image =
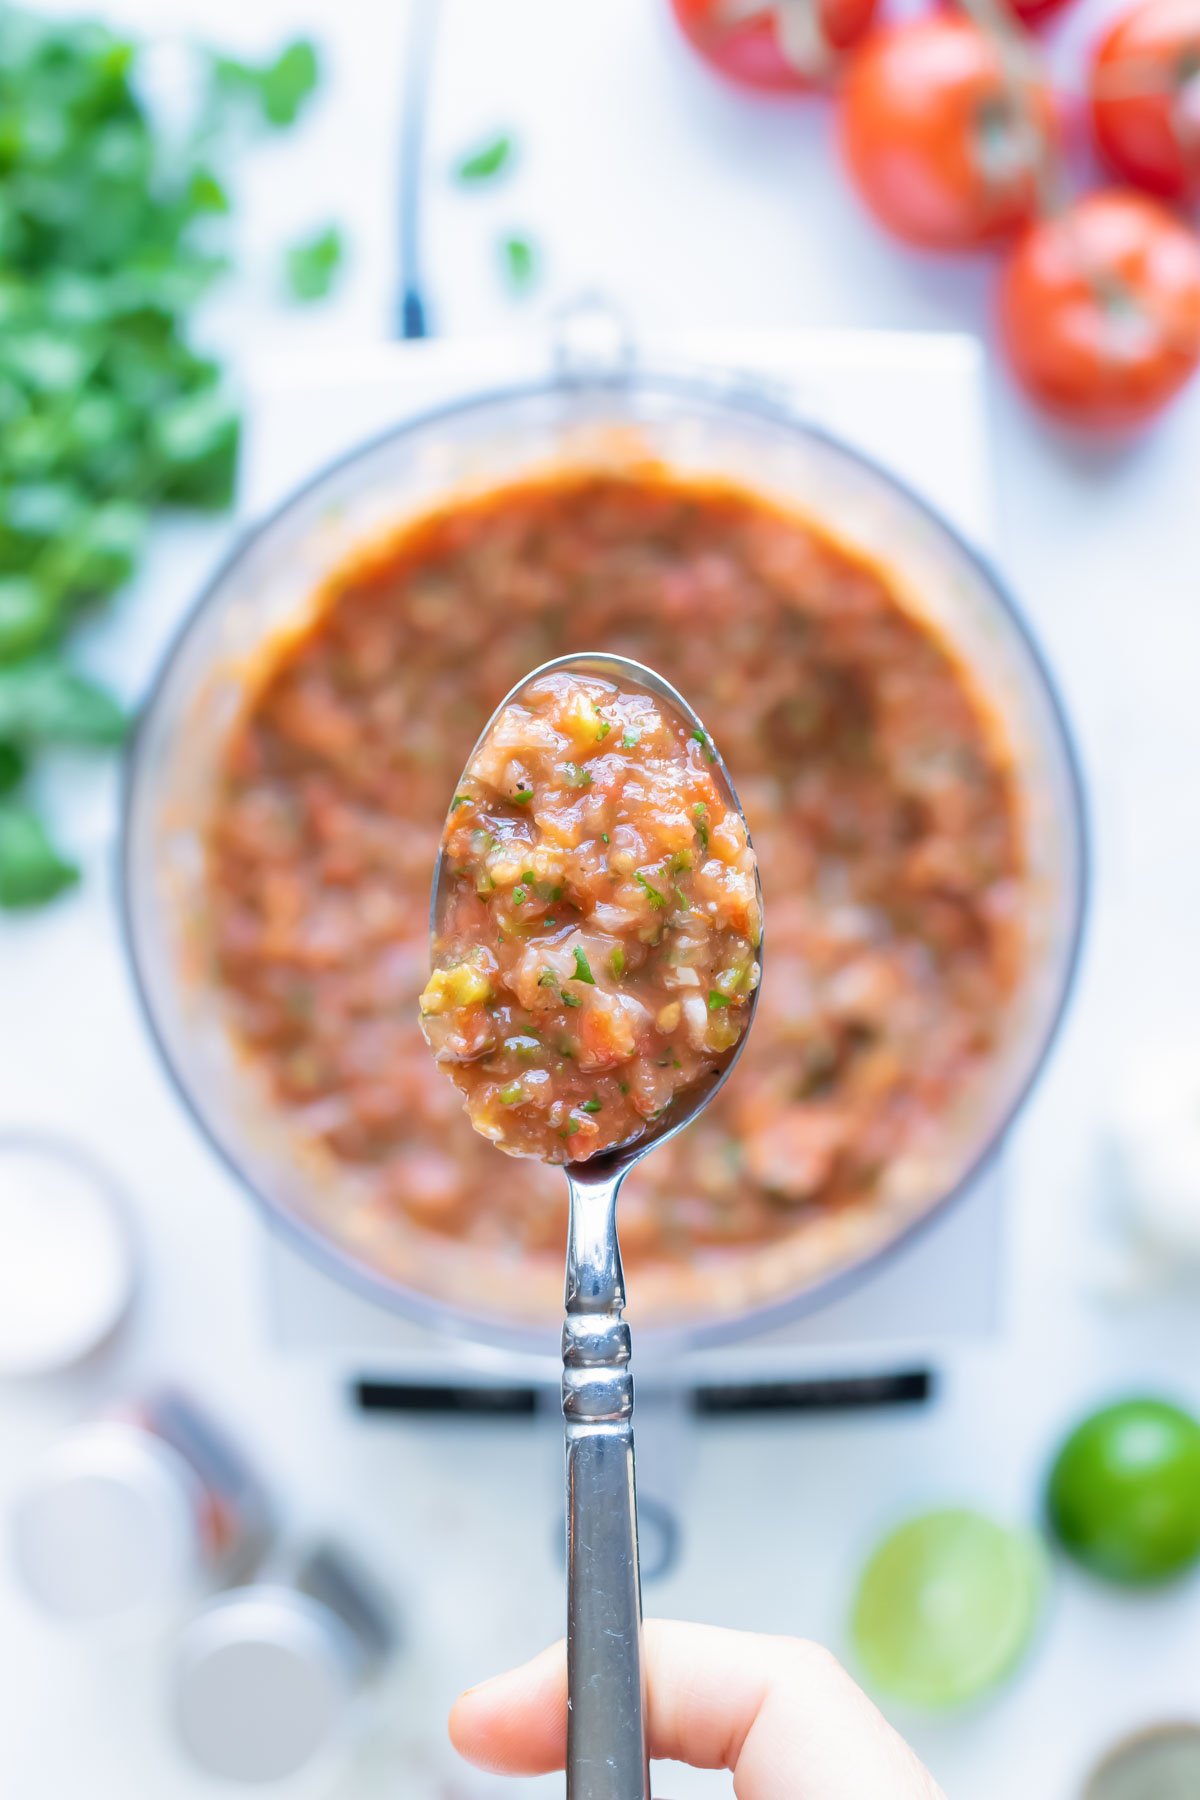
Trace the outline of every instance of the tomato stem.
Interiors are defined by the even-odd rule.
[[[1005,0],[960,0],[963,10],[982,33],[991,41],[999,58],[1005,87],[1028,146],[1038,215],[1045,218],[1060,215],[1066,204],[1065,181],[1061,155],[1038,115],[1034,97],[1036,78],[1043,73],[1043,61],[1030,36],[1020,25]]]

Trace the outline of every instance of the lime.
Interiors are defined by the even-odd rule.
[[[876,1549],[862,1575],[851,1621],[855,1644],[865,1670],[878,1687],[907,1702],[932,1709],[961,1705],[991,1688],[1013,1669],[1030,1639],[1039,1614],[1044,1585],[1044,1565],[1039,1547],[1029,1535],[1011,1531],[973,1510],[948,1509],[916,1517],[899,1528]]]
[[[1155,1398],[1131,1398],[1107,1407],[1084,1419],[1065,1441],[1050,1472],[1047,1500],[1050,1522],[1061,1543],[1076,1559],[1100,1575],[1125,1583],[1161,1582],[1181,1573],[1200,1556],[1200,1422],[1179,1407]]]

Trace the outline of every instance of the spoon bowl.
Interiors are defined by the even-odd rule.
[[[727,805],[746,821],[735,787],[716,742],[708,734],[698,714],[672,684],[654,670],[630,658],[608,653],[586,653],[555,658],[535,668],[504,696],[478,736],[466,764],[469,769],[503,712],[539,681],[552,674],[569,672],[609,681],[620,688],[636,688],[652,696],[686,724],[689,735],[699,735],[708,747],[709,770]],[[746,1024],[736,1044],[711,1076],[676,1095],[647,1133],[585,1161],[573,1161],[565,1164],[569,1181],[597,1186],[625,1175],[653,1149],[680,1133],[710,1102],[735,1068],[751,1029],[761,987],[761,979],[750,995]],[[449,893],[450,879],[443,837],[438,850],[431,891],[430,940],[436,940]],[[755,863],[755,883],[760,919],[763,915],[761,884]],[[757,952],[761,969],[763,957],[764,932]]]
[[[622,1182],[636,1164],[694,1120],[728,1079],[746,1043],[761,987],[762,939],[759,935],[760,982],[751,991],[742,1033],[717,1067],[675,1094],[646,1130],[589,1158],[564,1163],[569,1195],[562,1396],[566,1443],[568,1602],[568,1800],[649,1800],[632,1416],[631,1337],[623,1315],[626,1295],[617,1229],[617,1202]],[[467,764],[469,770],[504,711],[546,675],[569,672],[610,682],[620,691],[637,690],[655,699],[705,745],[712,777],[725,805],[746,821],[720,750],[683,696],[654,670],[623,656],[591,653],[557,658],[540,666],[505,695],[477,740]],[[442,841],[434,873],[430,917],[431,941],[437,943],[453,880]],[[761,888],[755,863],[755,890],[760,921],[763,916]]]

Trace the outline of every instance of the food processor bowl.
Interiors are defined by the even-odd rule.
[[[123,867],[128,946],[149,1023],[177,1087],[204,1132],[278,1227],[329,1271],[416,1320],[481,1339],[544,1349],[558,1331],[562,1272],[549,1257],[497,1267],[496,1252],[393,1221],[384,1236],[351,1171],[319,1166],[229,1030],[206,944],[203,836],[225,741],[267,644],[309,617],[323,583],[356,552],[426,512],[541,473],[664,467],[681,477],[729,480],[809,519],[852,551],[885,567],[894,593],[964,664],[1012,762],[1026,865],[1027,970],[986,1077],[946,1118],[936,1146],[889,1169],[869,1204],[839,1209],[772,1242],[722,1252],[719,1258],[638,1271],[630,1304],[643,1354],[751,1333],[814,1306],[902,1244],[966,1191],[1005,1135],[1043,1063],[1063,1009],[1078,952],[1085,891],[1085,846],[1080,784],[1066,724],[1051,679],[1025,624],[995,573],[948,524],[890,474],[757,391],[623,362],[616,369],[563,369],[539,383],[456,402],[404,422],[325,468],[246,534],[200,596],[168,654],[131,749],[127,773]]]

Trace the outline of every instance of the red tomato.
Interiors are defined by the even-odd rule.
[[[712,66],[739,85],[777,92],[799,91],[818,85],[833,72],[838,54],[857,42],[870,28],[878,0],[671,0],[672,9],[687,39]]]
[[[1007,237],[1032,217],[1036,208],[1037,165],[1055,125],[1046,84],[1032,70],[1017,89],[994,42],[968,19],[944,12],[901,22],[874,32],[851,59],[841,112],[841,142],[849,170],[865,201],[884,226],[912,244],[937,249],[969,248]]]
[[[1129,190],[1109,190],[1085,196],[1063,213],[1034,224],[1015,248],[1004,272],[1000,292],[1000,321],[1004,342],[1016,374],[1033,398],[1066,422],[1100,430],[1125,431],[1144,423],[1170,400],[1200,363],[1200,237],[1158,202]]]
[[[1167,198],[1200,199],[1200,0],[1145,0],[1116,22],[1097,45],[1091,72],[1090,95],[1094,131],[1102,153],[1125,178]]]
[[[1064,5],[1064,0],[1007,0],[1012,9],[1025,23],[1033,25],[1040,24],[1044,19]]]

